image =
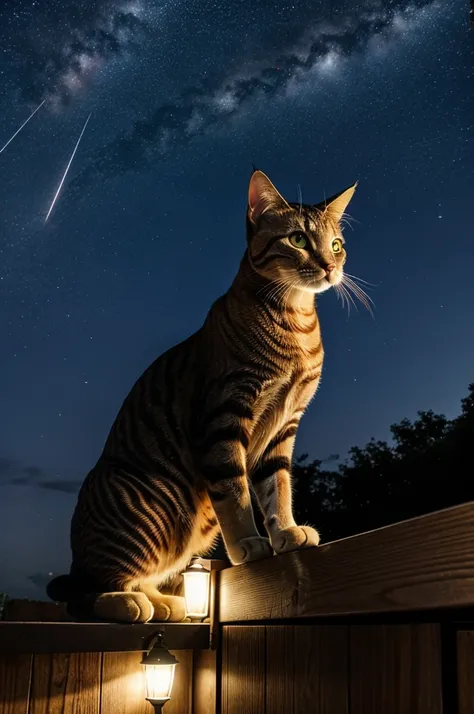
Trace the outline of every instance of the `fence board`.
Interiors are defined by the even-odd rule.
[[[30,709],[28,714],[100,714],[101,660],[103,656],[99,653],[81,653],[79,654],[46,654],[34,656],[33,662]]]
[[[256,627],[234,626],[224,628],[222,636],[222,714],[263,714],[265,710],[265,627]]]
[[[193,706],[192,710],[193,714],[216,714],[217,710],[217,652],[213,649],[193,652]]]
[[[164,714],[192,714],[192,686],[193,664],[193,651],[174,651],[173,653],[179,661],[176,671],[172,697],[171,701],[166,704],[166,709]]]
[[[65,701],[70,655],[66,654],[46,654],[42,655],[36,655],[34,659],[33,670],[32,693],[29,714],[61,714]]]
[[[349,710],[348,697],[348,628],[344,626],[296,626],[295,631],[294,651],[295,661],[295,707],[294,714],[306,714],[311,711],[316,711],[320,714],[347,714]]]
[[[443,714],[441,684],[441,649],[438,625],[423,625],[373,626],[354,626],[350,628],[350,684],[351,714]]]
[[[102,673],[101,714],[152,714],[153,708],[146,698],[145,673],[141,663],[142,653],[133,652],[129,653],[104,653]],[[192,652],[181,651],[173,653],[179,661],[176,671],[171,701],[166,704],[166,714],[191,714],[191,703],[190,688],[192,684]]]
[[[289,625],[285,626],[275,626],[266,627],[266,693],[267,711],[273,714],[294,714],[295,663],[295,642],[294,627]]]
[[[151,704],[147,703],[144,670],[141,661],[143,654],[139,652],[130,652],[128,653],[103,653],[102,675],[101,706],[101,714],[152,714]]]
[[[151,638],[159,630],[163,632],[166,644],[169,648],[187,650],[205,648],[209,647],[210,631],[210,624],[180,623],[151,623],[134,625],[110,623],[34,622],[0,622],[0,652],[12,654],[29,653],[115,652],[142,651],[146,649]]]
[[[53,622],[72,621],[72,618],[67,614],[65,604],[51,602],[35,601],[24,599],[13,599],[7,600],[3,620],[7,621],[36,622]]]
[[[0,712],[3,714],[27,714],[29,701],[31,679],[32,655],[0,655]]]
[[[474,714],[474,631],[458,631],[457,636],[458,681],[459,705],[459,714]]]

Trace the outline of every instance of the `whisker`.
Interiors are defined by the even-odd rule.
[[[349,302],[345,296],[343,291],[340,285],[336,285],[333,287],[335,287],[337,298],[341,301],[343,309],[344,308],[345,308],[347,303],[348,315],[349,317],[350,313],[350,306]]]
[[[361,286],[356,283],[349,277],[347,277],[345,281],[346,285],[352,288],[357,294],[362,296],[369,302],[373,305],[375,306],[375,305],[372,299],[365,291]]]
[[[357,276],[350,274],[344,271],[344,275],[345,275],[352,279],[363,283],[371,287],[377,287],[377,285],[375,284],[369,283],[369,282],[362,279]]]
[[[350,221],[360,224],[360,221],[359,221],[351,216],[350,214],[346,213],[344,213],[341,220],[343,220],[349,225],[350,225]]]
[[[353,293],[364,306],[368,310],[372,317],[375,317],[371,306],[375,306],[374,302],[370,297],[358,284],[354,282],[351,278],[344,274],[342,282],[346,291],[347,291],[349,295]]]
[[[343,224],[347,225],[352,230],[354,230],[349,220],[349,219],[343,217],[340,219],[340,223]]]
[[[349,315],[350,313],[350,303],[352,304],[356,311],[357,313],[357,306],[351,294],[351,293],[344,284],[341,284],[340,286],[345,295],[346,298],[348,302],[349,308]]]

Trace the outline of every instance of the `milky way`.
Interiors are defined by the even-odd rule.
[[[348,272],[369,282],[375,317],[362,308],[348,316],[331,290],[317,300],[326,357],[322,383],[298,430],[295,453],[335,462],[371,439],[390,439],[390,425],[427,408],[454,417],[474,375],[472,188],[474,180],[474,45],[467,4],[458,0],[421,1],[395,0],[2,0],[0,7],[0,148],[0,250],[0,589],[12,596],[43,598],[48,572],[64,572],[69,566],[68,530],[78,488],[101,452],[106,435],[131,385],[156,357],[200,328],[212,302],[230,286],[245,248],[245,215],[248,181],[252,163],[264,170],[287,199],[296,201],[300,184],[304,202],[317,202],[359,179],[345,232]],[[92,115],[48,221],[44,221],[88,116]]]
[[[84,87],[95,70],[108,60],[135,51],[148,32],[147,23],[141,19],[138,6],[126,0],[91,0],[86,4],[69,1],[38,3],[34,16],[16,6],[12,10],[16,20],[16,31],[14,36],[8,34],[3,43],[7,61],[17,74],[16,81],[22,97],[26,101],[37,102],[47,99],[55,106],[68,104],[77,92]],[[9,28],[4,26],[0,33],[0,40]]]
[[[366,50],[372,39],[388,40],[407,29],[425,10],[438,4],[429,0],[419,0],[415,3],[396,2],[372,5],[363,11],[349,13],[317,23],[313,27],[301,29],[300,39],[285,48],[272,51],[268,59],[256,67],[231,73],[225,81],[216,86],[202,83],[186,89],[176,102],[160,104],[148,119],[136,121],[131,131],[122,133],[116,140],[95,152],[92,163],[75,181],[70,190],[79,190],[97,174],[114,175],[141,168],[161,155],[165,155],[216,125],[221,125],[236,118],[243,109],[258,98],[268,100],[319,66],[332,65]]]

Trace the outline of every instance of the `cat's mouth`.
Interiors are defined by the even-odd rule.
[[[340,283],[342,279],[342,274],[339,270],[335,270],[329,273],[321,269],[320,271],[312,270],[299,270],[300,274],[303,279],[303,285],[301,285],[301,289],[308,292],[317,293],[323,292]]]

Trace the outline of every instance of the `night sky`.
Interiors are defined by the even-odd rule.
[[[48,572],[65,572],[69,564],[69,523],[79,484],[97,459],[118,408],[134,381],[156,356],[200,327],[211,302],[229,287],[243,253],[247,186],[253,164],[265,171],[288,200],[297,200],[299,184],[305,203],[315,203],[359,180],[359,186],[350,207],[351,225],[345,228],[349,273],[365,280],[375,305],[374,318],[361,305],[349,315],[332,290],[317,299],[327,357],[321,386],[302,422],[295,451],[324,459],[375,438],[389,438],[389,424],[428,408],[455,416],[474,376],[474,233],[472,226],[474,163],[474,30],[469,27],[468,2],[293,0],[163,0],[3,0],[0,12],[0,149],[43,100],[47,100],[0,155],[0,592],[41,597]],[[90,119],[49,219],[44,220],[88,115]]]

